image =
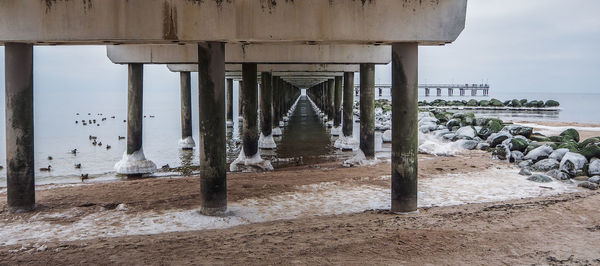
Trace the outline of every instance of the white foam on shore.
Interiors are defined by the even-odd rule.
[[[430,134],[424,134],[420,132],[418,134],[418,143],[419,141],[418,152],[420,153],[429,154],[439,156],[452,156],[457,154],[467,149],[462,148],[462,143],[459,141],[446,141],[442,139],[442,137]]]
[[[80,217],[81,212],[77,207],[61,213],[40,213],[26,219],[16,217],[0,220],[0,245],[6,245],[32,243],[41,243],[51,241],[66,241],[104,237],[109,237],[224,228],[245,224],[295,218],[360,212],[371,209],[390,209],[390,190],[388,186],[367,185],[356,183],[325,182],[298,187],[296,192],[285,193],[267,198],[253,198],[231,203],[226,217],[212,217],[200,215],[196,210],[169,210],[158,212],[152,211],[136,213],[129,213],[126,207],[121,210],[103,210]],[[575,185],[556,181],[541,184],[527,181],[526,177],[518,175],[516,168],[503,167],[465,174],[449,174],[419,179],[418,207],[444,206],[499,201],[553,195],[579,191]],[[54,221],[61,218],[78,220],[70,225]],[[389,175],[374,179],[389,181]]]
[[[570,126],[549,126],[533,123],[517,123],[520,125],[530,127],[537,129],[536,132],[546,135],[557,135],[570,128],[580,131],[589,131],[600,132],[600,127],[592,127]]]

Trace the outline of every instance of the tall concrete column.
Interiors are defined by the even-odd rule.
[[[18,43],[5,43],[5,78],[6,132],[7,193],[7,199],[8,211],[17,212],[29,211],[35,208],[34,161],[34,116],[33,83],[33,45]]]
[[[227,99],[226,104],[227,126],[229,127],[233,126],[233,79],[229,78],[226,81],[226,90],[227,88],[226,95]]]
[[[200,212],[206,215],[218,215],[227,210],[226,158],[225,99],[225,44],[217,42],[198,43],[199,115],[199,126],[200,130],[199,145],[200,173],[200,191],[201,207]]]
[[[335,102],[334,104],[335,97],[335,80],[333,79],[329,79],[328,82],[328,88],[327,93],[328,91],[327,100],[328,100],[327,104],[328,114],[329,120],[333,121],[335,116]]]
[[[415,43],[400,43],[392,45],[392,161],[391,212],[411,212],[417,210],[418,152],[418,88],[418,45]]]
[[[343,136],[348,137],[353,136],[353,112],[354,92],[353,94],[354,86],[354,72],[344,72],[343,103],[343,115],[342,132]]]
[[[241,118],[243,114],[242,93],[244,85],[243,79],[238,82],[238,116]]]
[[[260,104],[261,125],[261,135],[259,141],[259,148],[266,149],[273,149],[277,147],[272,137],[273,117],[273,104],[272,106],[273,98],[273,94],[272,77],[270,73],[266,72],[262,72],[261,75],[260,98],[261,98]]]
[[[181,106],[181,118],[182,138],[179,143],[180,147],[183,149],[192,149],[196,146],[192,136],[192,119],[191,96],[191,76],[190,72],[180,72]]]
[[[334,127],[336,128],[340,127],[342,118],[341,116],[342,108],[341,103],[342,105],[342,78],[341,76],[337,76],[335,77],[334,108]]]
[[[273,136],[278,136],[282,135],[281,128],[280,130],[279,123],[281,118],[280,117],[280,95],[279,82],[279,78],[274,76],[273,78],[272,76],[272,85],[273,97],[272,95],[273,103],[273,130],[272,132]]]
[[[243,117],[243,126],[242,141],[244,153],[246,158],[250,158],[257,154],[258,150],[258,144],[259,136],[258,132],[257,115],[258,102],[257,93],[257,63],[244,63],[242,66],[242,74],[244,85],[242,92],[242,105],[244,110]]]
[[[156,170],[156,165],[151,161],[146,159],[143,152],[142,138],[143,134],[143,64],[128,64],[128,87],[127,132],[127,144],[126,151],[121,160],[115,165],[115,169],[118,174],[122,174],[130,176],[138,176],[144,174],[151,173]]]
[[[374,78],[375,68],[374,64],[368,64],[364,63],[360,65],[360,142],[359,146],[367,159],[373,159],[375,155],[374,130],[375,129],[374,122]]]

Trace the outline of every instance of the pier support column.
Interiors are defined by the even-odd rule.
[[[116,174],[124,174],[133,177],[154,172],[157,166],[151,161],[146,159],[143,152],[142,138],[143,134],[143,64],[129,64],[128,69],[128,101],[127,136],[127,147],[122,159],[115,166]]]
[[[441,88],[437,88],[437,92],[436,90],[437,94],[438,97],[442,96],[442,92]]]
[[[425,95],[426,97],[430,96],[430,89],[429,88],[425,88]]]
[[[354,96],[353,92],[354,88],[354,72],[345,72],[343,79],[343,119],[341,136],[338,138],[334,144],[335,147],[344,150],[354,150],[358,146],[358,142],[354,139],[353,134],[353,112]]]
[[[335,117],[335,102],[334,104],[335,96],[335,80],[330,78],[327,82],[327,88],[328,86],[327,95],[327,112],[329,120],[332,123],[328,123],[328,127],[333,125],[333,121]]]
[[[375,65],[364,63],[360,65],[360,144],[359,146],[367,159],[373,159],[375,155],[375,151],[374,149],[375,145],[374,138],[375,140],[374,109],[374,83]]]
[[[453,89],[452,88],[448,88],[448,96],[453,96]]]
[[[241,120],[243,116],[243,112],[242,93],[244,85],[243,79],[238,82],[238,120]]]
[[[417,210],[417,182],[418,160],[417,156],[418,138],[418,131],[417,129],[418,119],[418,47],[416,43],[400,43],[392,45],[392,159],[391,212],[411,212]]]
[[[272,96],[273,104],[273,128],[272,132],[273,136],[281,136],[282,132],[280,126],[280,122],[281,118],[280,109],[281,102],[280,101],[280,94],[281,92],[279,86],[280,81],[279,77],[272,77],[272,84],[273,98]]]
[[[233,79],[230,78],[226,80],[226,95],[227,99],[226,104],[226,111],[227,121],[226,123],[227,127],[233,127]]]
[[[247,158],[250,158],[257,154],[258,150],[258,142],[259,136],[258,132],[257,115],[258,102],[257,93],[257,64],[253,63],[244,63],[242,66],[242,73],[244,81],[244,86],[242,90],[242,104],[244,111],[243,116],[244,120],[243,125],[243,132],[242,139],[244,152]]]
[[[192,136],[192,120],[191,97],[191,76],[190,72],[180,72],[181,106],[181,120],[182,138],[179,143],[180,147],[183,149],[192,149],[196,146]]]
[[[225,93],[225,44],[217,42],[198,43],[199,115],[199,126],[200,130],[199,145],[200,177],[200,213],[207,215],[219,215],[226,211],[227,205],[226,162]]]
[[[273,96],[272,75],[267,72],[261,73],[260,101],[261,119],[261,133],[259,141],[259,148],[264,149],[273,149],[277,147],[273,139],[272,129],[273,113]]]
[[[333,128],[331,132],[332,136],[339,136],[341,132],[342,110],[342,78],[341,76],[337,76],[335,77],[334,100],[334,111],[333,116],[334,114]]]
[[[35,209],[34,154],[34,106],[33,93],[33,44],[5,43],[5,89],[6,123],[6,152],[7,174],[7,200],[8,210],[12,212],[20,212],[29,211]]]

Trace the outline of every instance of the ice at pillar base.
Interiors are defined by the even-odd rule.
[[[194,141],[192,136],[189,136],[185,138],[180,140],[179,143],[179,147],[183,149],[193,149],[195,146],[195,141]]]
[[[326,121],[326,125],[328,128],[332,128],[333,126],[333,121]]]
[[[288,122],[289,120],[288,116],[284,116],[283,119],[284,122]]]
[[[357,154],[353,157],[345,161],[344,161],[342,165],[346,167],[350,167],[359,165],[360,166],[370,166],[375,165],[381,162],[381,161],[375,158],[373,159],[368,160],[362,150],[359,149]]]
[[[333,127],[331,130],[331,135],[334,136],[340,136],[341,134],[341,126],[336,126],[338,127]]]
[[[262,159],[260,155],[260,149],[256,154],[251,157],[246,157],[243,148],[242,148],[239,155],[230,165],[230,171],[232,172],[247,171],[251,171],[252,168],[258,169],[266,171],[270,171],[274,170],[273,166],[271,165],[270,161]]]
[[[392,142],[392,131],[388,129],[389,130],[384,131],[382,135],[382,140],[384,143],[388,143]]]
[[[264,136],[261,132],[258,143],[260,149],[274,149],[276,148],[276,144],[273,138],[273,134],[272,134],[268,136]]]
[[[238,119],[239,122],[243,122],[243,117],[241,116],[239,116]]]
[[[143,152],[143,148],[131,154],[127,154],[127,152],[125,152],[121,160],[115,164],[114,168],[118,174],[144,174],[153,173],[156,169],[156,165],[151,161],[146,159]]]
[[[279,127],[284,127],[285,126],[285,122],[281,121],[279,123]]]
[[[234,126],[234,122],[232,120],[228,120],[226,123],[226,126],[231,128],[232,127]]]
[[[357,150],[359,146],[359,141],[351,136],[341,136],[334,142],[334,147],[339,149],[346,150]]]
[[[272,134],[274,136],[280,136],[282,135],[282,131],[280,127],[275,127],[274,129],[273,127]]]

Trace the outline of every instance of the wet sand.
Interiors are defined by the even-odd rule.
[[[600,199],[600,193],[587,191],[546,197],[490,203],[472,204],[443,207],[421,208],[417,215],[395,215],[382,210],[370,210],[358,213],[321,216],[311,216],[235,226],[230,228],[143,235],[113,237],[71,241],[54,241],[32,244],[0,246],[0,264],[68,264],[79,263],[102,264],[352,264],[360,263],[379,264],[514,264],[535,263],[600,264],[600,247],[596,244],[600,236],[600,214],[597,210],[597,203]],[[152,210],[163,213],[173,209],[192,210],[197,208],[199,181],[197,177],[186,177],[113,182],[55,188],[48,186],[37,192],[40,208],[36,213],[13,215],[5,210],[5,194],[0,194],[0,220],[27,219],[37,215],[45,215],[47,222],[59,225],[69,225],[84,216],[117,208],[117,204],[126,203],[128,215]],[[233,173],[228,176],[228,191],[230,205],[247,199],[268,198],[299,190],[302,186],[333,182],[344,184],[389,187],[389,180],[378,178],[391,172],[389,163],[365,167],[342,168],[339,161],[309,166],[296,166],[265,173]],[[490,160],[488,153],[474,151],[451,157],[420,155],[419,178],[424,181],[443,173],[457,173],[466,174],[504,166],[501,162]],[[77,214],[67,219],[52,215],[77,209]]]

